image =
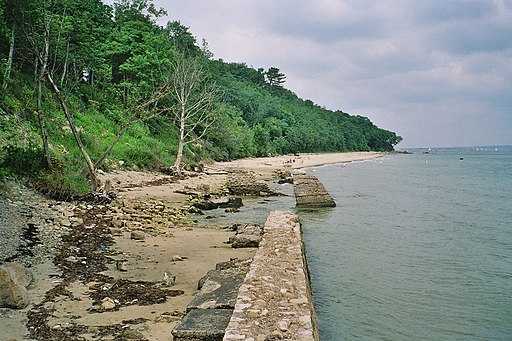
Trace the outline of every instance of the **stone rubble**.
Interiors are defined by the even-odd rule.
[[[280,195],[279,193],[270,187],[266,182],[262,181],[258,181],[254,173],[240,170],[230,172],[228,176],[226,187],[230,195],[236,195],[261,196],[267,196]]]

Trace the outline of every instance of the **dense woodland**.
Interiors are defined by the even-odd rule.
[[[393,132],[377,128],[368,118],[325,109],[309,100],[303,100],[285,88],[286,76],[276,67],[256,69],[243,63],[227,63],[213,56],[205,40],[199,41],[179,21],[169,22],[164,28],[156,22],[167,13],[153,5],[150,0],[118,0],[111,7],[98,0],[0,0],[0,179],[10,173],[22,173],[47,185],[82,192],[95,188],[95,174],[98,169],[154,169],[164,166],[174,166],[178,172],[184,163],[195,163],[207,160],[228,160],[246,157],[308,152],[389,151],[402,139]]]

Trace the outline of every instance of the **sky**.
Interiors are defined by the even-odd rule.
[[[426,1],[400,0],[154,0],[155,4],[167,10],[168,16],[164,20],[179,20],[200,41],[206,39],[215,58],[230,62],[243,62],[254,68],[277,67],[287,76],[285,86],[300,97],[332,110],[341,110],[350,114],[367,116],[379,127],[393,131],[405,139],[397,148],[490,145],[512,145],[512,0],[430,0]]]

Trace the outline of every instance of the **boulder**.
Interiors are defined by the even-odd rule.
[[[237,231],[235,235],[229,238],[228,243],[232,245],[233,248],[241,248],[258,247],[263,235],[263,230],[261,226],[256,224],[234,224],[232,229]]]
[[[269,187],[266,183],[262,181],[258,181],[254,173],[240,171],[240,172],[231,173],[227,180],[226,187],[231,195],[240,195],[259,196],[263,193],[268,196],[269,195],[279,195],[279,193],[273,189]]]
[[[211,210],[219,208],[230,208],[237,209],[243,206],[242,198],[232,197],[229,198],[225,197],[221,198],[212,200],[206,200],[199,202],[192,203],[194,207],[200,210]]]
[[[230,238],[231,246],[234,248],[243,248],[258,247],[262,239],[262,236],[253,235],[247,234],[238,234]]]
[[[34,278],[32,272],[24,267],[21,263],[17,262],[10,262],[2,265],[1,268],[3,268],[10,272],[12,276],[17,282],[25,287],[27,287],[33,282]]]
[[[33,279],[32,275],[18,263],[9,263],[0,267],[0,307],[19,309],[25,308],[30,302],[29,295],[26,287],[30,284]]]

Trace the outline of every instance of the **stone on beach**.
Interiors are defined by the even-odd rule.
[[[145,240],[145,236],[146,237],[144,233],[140,231],[132,231],[130,235],[130,238],[134,240],[140,240],[138,241]]]
[[[19,309],[25,308],[30,302],[28,291],[26,287],[31,283],[33,279],[32,274],[19,263],[8,263],[0,266],[0,307],[3,307]]]
[[[236,229],[236,233],[234,236],[230,237],[228,243],[230,243],[233,248],[241,248],[258,247],[261,240],[262,239],[263,229],[260,225],[256,224],[235,224],[232,229]]]

